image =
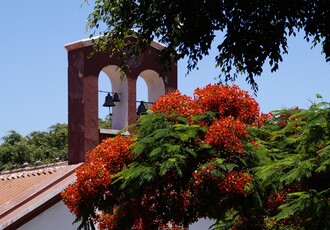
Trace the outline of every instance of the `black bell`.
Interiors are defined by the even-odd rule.
[[[139,106],[138,105],[137,114],[138,116],[143,115],[147,113],[147,109],[143,101],[142,100]]]
[[[113,100],[113,102],[120,102],[119,96],[118,93],[114,93]]]
[[[103,105],[105,107],[111,107],[115,106],[114,102],[111,95],[110,94],[109,92],[105,98],[105,101]]]

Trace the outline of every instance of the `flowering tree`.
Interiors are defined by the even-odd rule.
[[[297,108],[280,110],[266,115],[260,114],[257,102],[236,86],[209,85],[201,89],[196,89],[193,98],[182,94],[177,91],[163,96],[152,106],[151,113],[140,117],[136,133],[131,136],[118,136],[104,141],[86,156],[86,163],[77,170],[77,181],[67,187],[62,194],[64,202],[76,216],[82,227],[89,229],[97,222],[100,229],[183,229],[200,218],[207,217],[217,220],[214,229],[330,229],[330,184],[329,180],[330,164],[330,103],[323,102],[315,103],[307,110]]]
[[[250,169],[255,166],[256,157],[253,152],[254,144],[248,133],[248,128],[261,125],[263,121],[257,102],[244,91],[235,86],[209,85],[203,88],[195,90],[193,98],[182,94],[178,91],[170,93],[159,98],[151,108],[151,113],[140,117],[138,124],[138,129],[134,135],[125,137],[119,136],[104,141],[86,156],[86,163],[77,172],[77,181],[66,188],[62,195],[65,203],[81,222],[81,227],[90,228],[96,221],[101,229],[183,229],[200,218],[207,217],[217,220],[215,227],[247,228],[252,225],[254,229],[262,228],[263,222],[259,215],[260,203],[256,203],[256,190]]]
[[[86,163],[81,167],[76,170],[77,179],[75,183],[68,186],[62,194],[64,203],[69,207],[70,211],[76,215],[82,222],[81,227],[89,228],[89,226],[93,226],[93,221],[99,218],[106,214],[107,205],[118,203],[122,202],[122,197],[120,196],[120,192],[116,191],[111,185],[114,179],[114,175],[124,169],[131,162],[132,154],[130,145],[132,144],[131,137],[118,136],[112,139],[108,139],[104,141],[92,151],[86,154]],[[104,211],[101,215],[96,211]]]

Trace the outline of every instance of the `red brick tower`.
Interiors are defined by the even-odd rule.
[[[65,45],[68,55],[68,130],[69,134],[68,147],[68,157],[69,164],[74,164],[85,161],[85,155],[87,151],[92,150],[95,146],[99,144],[98,115],[98,77],[101,71],[107,74],[111,82],[113,92],[117,92],[120,96],[120,100],[113,109],[112,124],[113,129],[118,130],[136,122],[136,81],[139,76],[144,79],[148,88],[148,100],[151,102],[156,101],[158,97],[162,95],[177,89],[177,63],[173,63],[171,70],[160,76],[160,73],[164,70],[164,66],[156,60],[159,53],[165,46],[157,42],[153,41],[138,60],[132,60],[131,69],[123,80],[120,76],[120,72],[117,68],[119,64],[118,58],[118,54],[102,53],[96,53],[90,57],[90,54],[93,49],[92,39],[86,39]]]

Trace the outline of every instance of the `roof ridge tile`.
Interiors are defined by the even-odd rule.
[[[43,165],[30,167],[26,167],[21,169],[17,169],[8,171],[0,172],[0,178],[3,182],[6,178],[8,180],[12,180],[22,178],[20,177],[25,178],[25,176],[29,177],[33,176],[37,176],[49,174],[52,174],[58,170],[56,169],[62,168],[68,165],[68,163],[66,162],[59,162],[50,164]]]

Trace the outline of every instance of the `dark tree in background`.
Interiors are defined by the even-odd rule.
[[[304,38],[314,46],[318,44],[322,45],[326,61],[330,62],[330,1],[326,0],[254,0],[250,1],[230,0],[196,0],[192,1],[182,0],[143,0],[95,0],[94,10],[88,17],[88,27],[94,31],[93,35],[103,35],[99,40],[97,47],[101,50],[117,48],[123,51],[122,62],[122,68],[126,68],[124,60],[132,55],[138,55],[153,39],[157,39],[168,47],[161,52],[161,61],[178,60],[188,56],[188,72],[196,67],[198,62],[203,56],[208,55],[213,40],[219,32],[224,32],[224,39],[217,45],[218,53],[214,60],[220,71],[220,80],[225,81],[235,80],[239,74],[243,74],[254,90],[258,89],[254,78],[262,74],[264,63],[268,62],[272,71],[276,71],[283,60],[283,55],[288,52],[287,38],[302,30],[305,34]],[[136,39],[135,43],[127,44],[124,39],[133,35]]]
[[[68,128],[67,124],[58,123],[51,126],[45,131],[32,131],[29,135],[24,136],[13,130],[8,131],[8,134],[0,138],[2,141],[0,144],[0,171],[8,170],[30,166],[58,162],[67,160],[68,152]],[[99,118],[99,128],[110,128],[109,115],[103,119]]]

